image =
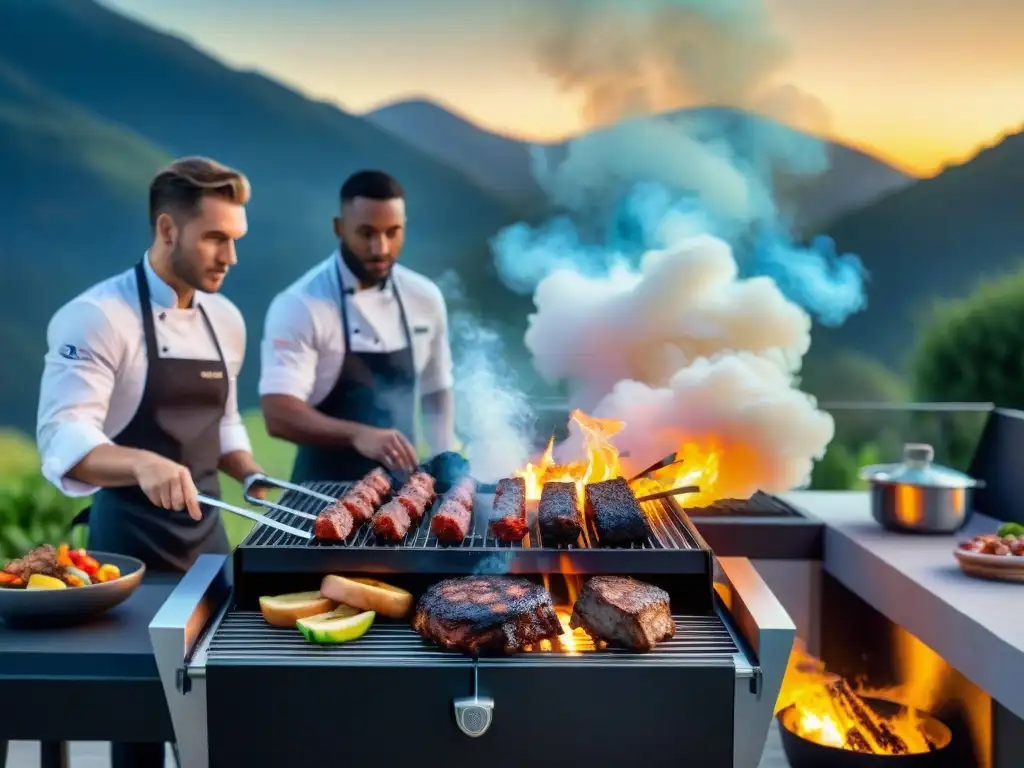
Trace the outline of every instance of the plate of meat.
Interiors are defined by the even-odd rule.
[[[73,550],[63,543],[57,547],[44,544],[5,564],[0,574],[0,620],[9,625],[69,625],[89,620],[108,611],[126,600],[140,584],[145,572],[145,564],[132,557],[97,551]]]
[[[1024,582],[1024,529],[1017,531],[1017,524],[1007,524],[994,534],[982,534],[961,542],[954,553],[960,567],[967,574],[984,578],[1007,581]]]

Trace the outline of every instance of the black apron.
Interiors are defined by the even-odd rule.
[[[188,467],[199,492],[219,497],[220,424],[229,395],[229,375],[221,347],[203,306],[197,308],[215,344],[219,361],[160,358],[149,288],[141,262],[135,268],[148,363],[145,385],[140,405],[131,422],[112,440],[116,445],[153,452]],[[71,524],[89,524],[88,548],[137,557],[151,570],[185,572],[202,553],[230,554],[229,543],[217,509],[204,507],[202,520],[194,521],[186,511],[173,511],[155,507],[137,486],[102,489],[96,493],[91,507],[82,511]]]
[[[339,266],[340,311],[345,350],[341,370],[333,388],[315,409],[332,418],[366,424],[378,428],[399,430],[412,442],[415,438],[416,373],[414,363],[412,338],[403,304],[393,277],[389,277],[399,312],[407,347],[393,352],[356,352],[352,350],[351,335],[347,303],[354,290],[345,288]],[[292,473],[292,482],[301,483],[320,481],[353,482],[380,465],[375,461],[367,458],[351,447],[325,447],[302,445],[298,450]]]

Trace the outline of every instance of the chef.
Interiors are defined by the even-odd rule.
[[[236,380],[244,358],[245,326],[240,312],[218,292],[230,268],[237,262],[235,243],[247,233],[245,207],[251,191],[244,175],[208,159],[194,157],[177,160],[156,174],[149,191],[149,217],[154,236],[151,247],[133,267],[92,287],[59,309],[50,322],[38,414],[37,439],[44,475],[69,497],[94,494],[91,506],[75,522],[88,522],[90,548],[138,557],[153,571],[185,572],[201,553],[229,553],[229,543],[217,510],[200,506],[196,494],[219,495],[218,470],[240,480],[259,472],[237,405]]]
[[[446,303],[439,288],[429,279],[397,263],[406,235],[406,209],[403,189],[395,179],[381,171],[361,171],[346,179],[340,191],[340,215],[333,220],[339,248],[277,296],[268,311],[261,351],[260,396],[268,433],[299,446],[292,476],[293,482],[355,480],[378,465],[390,470],[412,469],[416,464],[415,415],[419,404],[426,439],[433,453],[455,448],[452,358],[448,339]]]

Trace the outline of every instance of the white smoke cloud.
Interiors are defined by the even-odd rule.
[[[453,272],[446,272],[437,281],[449,305],[449,337],[453,349],[455,386],[453,392],[457,408],[456,430],[466,445],[466,456],[477,480],[486,483],[494,482],[527,462],[532,451],[533,443],[530,427],[532,413],[527,399],[518,385],[513,371],[503,363],[503,349],[499,335],[479,322],[473,314],[458,307],[465,302],[461,282]]]
[[[785,298],[774,281],[765,277],[740,279],[729,246],[715,237],[685,237],[668,250],[648,253],[636,272],[621,268],[602,279],[565,269],[542,280],[535,295],[537,309],[525,338],[539,373],[552,380],[568,379],[574,386],[573,403],[595,416],[623,420],[626,426],[614,437],[617,448],[629,454],[628,467],[637,471],[689,443],[725,452],[717,485],[721,495],[743,498],[758,490],[781,493],[807,480],[815,458],[822,456],[835,431],[832,417],[816,408],[815,400],[794,387],[794,376],[810,343],[810,316]],[[577,458],[582,436],[574,429],[571,438],[559,447],[559,458]]]

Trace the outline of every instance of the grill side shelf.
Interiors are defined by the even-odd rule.
[[[430,530],[430,519],[438,503],[400,545],[377,542],[368,523],[355,532],[348,541],[335,543],[310,541],[264,526],[257,526],[236,549],[239,570],[269,573],[320,573],[346,571],[383,572],[532,574],[556,572],[585,574],[608,573],[708,575],[710,589],[710,553],[680,508],[661,500],[642,503],[653,534],[645,544],[628,547],[598,547],[592,531],[585,533],[575,547],[545,547],[539,536],[535,506],[530,510],[530,532],[522,543],[506,544],[488,534],[493,494],[477,494],[474,505],[473,528],[462,544],[447,546],[437,540]],[[319,512],[324,503],[308,496],[290,491],[283,494],[279,505],[309,513]],[[312,483],[309,489],[332,496],[340,496],[348,485],[336,483]],[[267,512],[267,517],[300,527],[312,525],[283,511],[273,510]]]
[[[347,644],[322,646],[308,643],[297,630],[269,626],[257,611],[232,610],[225,617],[211,640],[206,657],[207,666],[227,665],[242,666],[447,666],[472,667],[475,660],[463,654],[445,650],[426,642],[409,625],[378,622],[360,639]],[[732,665],[738,649],[719,615],[705,616],[675,616],[677,636],[647,653],[609,647],[596,650],[592,641],[580,632],[572,633],[574,650],[562,651],[546,648],[505,656],[483,657],[477,662],[479,666],[541,666],[545,665],[650,666],[656,665],[683,666]]]

